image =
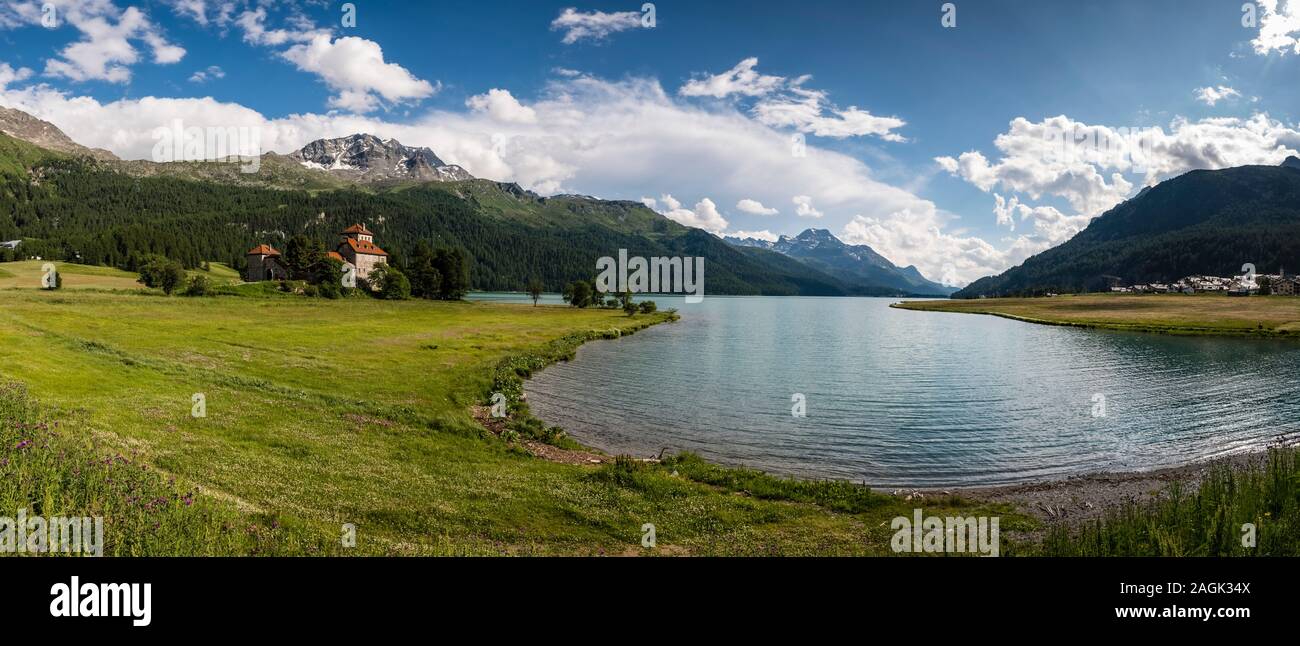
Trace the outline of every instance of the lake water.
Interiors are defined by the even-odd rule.
[[[1189,338],[1041,326],[985,316],[904,311],[887,307],[898,299],[738,297],[709,297],[694,306],[677,299],[655,298],[661,307],[676,307],[684,318],[678,323],[657,326],[620,340],[587,343],[574,361],[546,368],[526,388],[534,414],[585,443],[613,454],[655,455],[662,449],[694,451],[715,462],[805,477],[850,479],[878,486],[945,486],[999,484],[1050,479],[1104,470],[1144,470],[1264,447],[1279,434],[1300,431],[1300,343],[1228,338]],[[807,417],[792,416],[793,395],[804,395]]]

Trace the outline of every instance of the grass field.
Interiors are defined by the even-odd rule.
[[[57,461],[33,462],[32,446],[13,450],[33,428],[59,426],[58,437],[35,437],[62,453],[92,451],[130,461],[158,476],[136,488],[170,492],[176,529],[159,542],[107,532],[110,553],[144,554],[336,553],[344,523],[357,526],[356,554],[889,554],[890,520],[923,505],[927,514],[1001,515],[1004,533],[1033,524],[1004,506],[978,506],[954,499],[907,502],[844,483],[792,482],[749,471],[716,468],[688,457],[663,466],[626,461],[599,466],[578,466],[544,461],[482,429],[468,410],[486,399],[503,367],[534,366],[571,352],[579,342],[667,319],[667,315],[628,317],[614,311],[493,304],[320,300],[291,297],[169,298],[146,292],[0,290],[0,382],[9,383],[9,419],[4,422],[8,469],[29,469],[0,500],[11,507],[25,499],[45,513],[100,511],[121,517],[116,527],[146,527],[138,494],[112,493]],[[642,525],[655,524],[658,548],[641,549]],[[192,417],[194,394],[205,396],[206,417]],[[248,537],[228,538],[229,527],[247,528]]]
[[[139,275],[113,268],[59,262],[51,263],[33,260],[0,264],[0,289],[20,289],[41,290],[45,264],[54,264],[57,272],[63,277],[63,289],[146,290],[138,281]],[[239,272],[228,266],[220,263],[210,263],[210,271],[192,270],[189,275],[206,275],[214,286],[237,284],[241,282]]]
[[[899,303],[895,307],[914,310],[995,315],[1036,323],[1177,334],[1292,336],[1300,339],[1300,298],[1279,296],[1235,298],[1224,295],[1125,295],[1099,294],[1025,299],[987,299],[914,301]]]

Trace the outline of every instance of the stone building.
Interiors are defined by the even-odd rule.
[[[339,242],[335,250],[327,252],[327,257],[334,259],[355,270],[355,277],[360,280],[367,280],[376,266],[387,264],[388,254],[374,243],[374,235],[362,225],[356,224],[343,231]],[[279,252],[269,245],[262,244],[249,251],[247,255],[248,270],[246,279],[250,282],[287,280],[291,277]]]
[[[356,277],[360,280],[368,280],[370,274],[377,266],[386,264],[388,254],[374,243],[374,235],[361,224],[357,224],[350,227],[341,233],[342,238],[336,252],[346,264],[352,265],[356,271]]]
[[[252,282],[283,280],[288,280],[289,274],[281,260],[281,254],[270,245],[262,244],[250,250],[247,254],[247,281]]]

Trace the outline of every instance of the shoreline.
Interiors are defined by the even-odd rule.
[[[981,502],[1013,504],[1021,511],[1049,524],[1064,523],[1074,525],[1103,518],[1107,512],[1133,503],[1139,505],[1164,496],[1170,483],[1178,482],[1193,491],[1209,473],[1222,467],[1237,470],[1266,465],[1270,449],[1300,446],[1300,439],[1283,439],[1264,448],[1199,460],[1187,464],[1144,471],[1101,471],[1058,479],[1019,484],[910,490],[890,493],[896,497],[903,495],[942,496],[946,493],[966,497]]]
[[[1102,518],[1108,512],[1133,503],[1142,504],[1164,495],[1169,485],[1177,482],[1194,489],[1209,472],[1222,466],[1237,470],[1266,463],[1270,448],[1300,446],[1300,440],[1281,437],[1266,447],[1228,455],[1197,460],[1185,464],[1140,471],[1099,471],[1039,481],[999,485],[959,485],[947,487],[881,487],[868,484],[860,485],[881,495],[909,501],[937,500],[957,496],[974,503],[1010,504],[1020,512],[1038,519],[1048,526],[1064,522],[1073,525]],[[617,456],[570,438],[575,447],[566,447],[524,438],[519,442],[537,458],[570,465],[595,467],[611,462]],[[532,366],[527,375],[520,375],[518,384],[521,394],[523,385],[534,373],[560,361],[573,361],[579,348],[591,340],[613,340],[631,334],[634,330],[615,337],[595,334],[557,340],[552,343],[563,347],[562,356],[550,355],[544,365]],[[709,460],[720,468],[756,471],[772,478],[817,483],[825,479],[784,475],[742,464],[728,464]],[[492,434],[502,438],[505,424],[488,418],[482,405],[473,408],[474,418]],[[526,409],[511,414],[511,419],[534,420],[546,424]],[[672,318],[641,326],[637,330],[677,320]],[[659,458],[642,456],[638,461],[658,464]]]
[[[1224,467],[1235,469],[1257,467],[1268,460],[1269,447],[1144,471],[1100,471],[1059,478],[1005,485],[957,485],[945,487],[893,487],[862,485],[880,495],[908,500],[942,499],[956,496],[978,503],[1008,503],[1047,524],[1066,523],[1074,525],[1098,519],[1107,512],[1131,503],[1144,503],[1165,495],[1168,486],[1176,481],[1193,488],[1213,469]],[[616,456],[572,439],[578,448],[565,448],[534,441],[523,441],[524,445],[537,458],[563,464],[595,466],[610,463]],[[825,478],[802,477],[766,471],[743,464],[730,464],[707,460],[721,468],[761,472],[767,476],[805,482],[819,482]],[[588,341],[615,341],[609,337],[590,337],[571,345],[568,354],[531,371],[536,372],[562,360],[572,360],[578,348]],[[500,437],[500,426],[487,419],[481,407],[476,407],[474,417],[492,433]],[[1300,439],[1284,439],[1269,446],[1300,446]],[[637,460],[658,463],[659,459],[643,457]],[[525,416],[537,419],[530,411]]]
[[[1257,305],[1262,302],[1275,309],[1268,314],[1284,313],[1284,307],[1269,299],[1286,297],[1252,297],[1253,301],[1216,296],[1160,295],[1129,296],[1101,294],[1097,295],[1071,295],[1048,298],[956,299],[896,302],[889,305],[891,309],[925,312],[984,315],[1032,324],[1083,329],[1196,337],[1223,337],[1283,340],[1300,339],[1295,327],[1300,321],[1300,313],[1285,312],[1286,318],[1274,320],[1266,327],[1263,320],[1240,318],[1234,322],[1231,316],[1223,316],[1224,312],[1234,313],[1232,309],[1215,311],[1221,318],[1190,322],[1143,321],[1140,317],[1140,306],[1166,307],[1165,313],[1180,314],[1179,310],[1213,301],[1217,305]],[[1066,318],[1078,314],[1067,306],[1091,300],[1099,309],[1088,313],[1092,316],[1113,316],[1112,320]],[[1104,306],[1117,306],[1131,308],[1132,317],[1124,321],[1124,310],[1105,311]],[[1014,309],[1032,309],[1036,315],[1007,311]],[[1044,316],[1057,313],[1056,319]]]

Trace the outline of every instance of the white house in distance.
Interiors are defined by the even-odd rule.
[[[356,277],[361,280],[367,280],[370,274],[378,265],[386,265],[388,254],[374,243],[374,234],[360,224],[356,224],[342,232],[340,241],[335,250],[327,253],[328,257],[338,260],[354,269]],[[270,245],[261,244],[247,252],[247,278],[249,282],[256,282],[272,280],[288,280],[289,273],[283,263],[281,254]]]

